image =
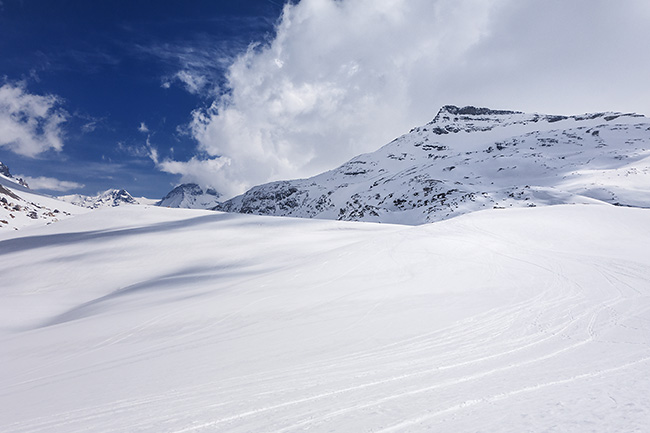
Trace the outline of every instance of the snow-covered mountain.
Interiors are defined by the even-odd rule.
[[[552,204],[602,202],[626,206],[650,207],[650,119],[638,114],[600,113],[571,116],[533,114],[484,108],[444,106],[429,124],[414,129],[374,152],[358,156],[338,168],[308,179],[275,182],[255,187],[244,194],[222,203],[216,209],[231,212],[300,217],[416,224],[440,220],[485,208],[528,207]]]
[[[82,210],[70,204],[30,190],[26,182],[19,178],[14,177],[7,166],[0,162],[0,230],[7,229],[17,230],[28,226],[48,224],[78,213],[83,213]]]
[[[176,187],[157,203],[158,206],[174,208],[207,209],[213,208],[220,204],[219,200],[220,194],[212,188],[203,188],[195,183],[186,183]]]
[[[58,199],[62,200],[75,205],[87,208],[94,209],[105,207],[113,207],[125,205],[141,204],[138,200],[133,197],[125,189],[110,189],[93,196],[89,196],[78,194],[67,195],[59,196]]]

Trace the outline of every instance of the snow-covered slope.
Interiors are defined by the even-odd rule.
[[[186,183],[176,187],[156,204],[163,207],[178,208],[201,209],[209,209],[213,208],[219,204],[219,200],[220,194],[211,188],[203,188],[194,183]]]
[[[650,210],[597,204],[483,211],[441,222],[413,227],[320,220],[278,218],[138,206],[101,209],[42,228],[6,233],[0,244],[0,408],[0,432],[31,432],[423,432],[645,432],[650,422],[650,263]]]
[[[439,220],[482,209],[497,207],[529,207],[541,205],[600,201],[627,206],[650,207],[650,119],[637,114],[599,113],[576,116],[557,116],[469,107],[444,106],[431,122],[395,140],[375,152],[358,156],[336,169],[308,179],[275,182],[257,187],[220,205],[217,209],[231,212],[333,219],[388,222],[415,224]]]
[[[75,205],[87,208],[94,209],[105,207],[113,207],[125,205],[142,204],[123,189],[110,189],[93,196],[88,196],[79,194],[65,195],[57,197],[59,199]],[[141,203],[144,204],[151,204],[149,203]]]
[[[15,183],[22,186],[26,188],[29,188],[29,186],[24,179],[17,177],[13,176],[10,171],[9,167],[0,161],[0,175],[5,181],[9,181],[13,183]]]
[[[49,224],[74,214],[83,213],[82,209],[54,198],[37,193],[29,189],[27,185],[22,179],[12,176],[8,167],[0,162],[0,231],[17,230],[28,226]]]

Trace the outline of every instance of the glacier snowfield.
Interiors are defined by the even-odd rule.
[[[0,234],[0,429],[3,433],[52,432],[543,432],[647,432],[650,426],[650,210],[598,204],[484,210],[441,222],[415,226],[282,218],[138,206],[96,210],[49,225]]]

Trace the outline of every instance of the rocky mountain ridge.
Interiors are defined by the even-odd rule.
[[[93,196],[89,196],[77,194],[58,196],[57,198],[63,201],[85,208],[94,209],[105,207],[112,207],[124,205],[140,204],[129,192],[124,189],[110,189]]]
[[[266,215],[417,224],[440,220],[481,209],[559,204],[604,202],[616,205],[650,207],[650,120],[642,115],[610,112],[565,116],[447,105],[442,108],[430,123],[416,128],[374,152],[357,156],[338,168],[307,179],[274,182],[258,186],[215,207],[216,210]]]

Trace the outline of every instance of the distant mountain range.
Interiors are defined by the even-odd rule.
[[[131,205],[151,205],[174,208],[211,209],[218,205],[219,193],[209,188],[205,189],[196,184],[190,183],[177,186],[161,200],[151,199],[140,197],[134,197],[124,189],[110,189],[92,196],[77,194],[65,195],[54,197],[32,191],[24,180],[12,175],[8,166],[0,162],[0,229],[5,228],[17,229],[32,225],[47,224],[57,221],[62,218],[95,209]]]
[[[128,204],[138,204],[138,201],[131,196],[125,189],[110,189],[94,196],[87,196],[78,194],[58,196],[57,198],[75,205],[88,208],[95,209],[103,207],[113,207]]]
[[[396,139],[374,152],[360,155],[337,168],[310,178],[266,183],[222,203],[218,191],[192,183],[178,185],[159,201],[132,197],[125,189],[112,189],[93,196],[69,195],[53,198],[31,191],[23,180],[12,176],[7,166],[0,162],[0,227],[18,227],[37,221],[48,223],[78,212],[79,207],[91,209],[138,204],[144,204],[175,208],[207,209],[252,214],[408,224],[415,225],[444,219],[486,208],[527,207],[560,204],[603,202],[621,206],[650,207],[650,119],[638,114],[609,112],[569,116],[550,115],[447,105],[442,108],[432,121]]]
[[[89,196],[78,194],[59,196],[58,199],[83,207],[94,209],[105,207],[112,207],[126,205],[143,204],[174,208],[207,209],[214,208],[218,203],[219,194],[213,189],[209,188],[205,189],[194,183],[188,183],[179,185],[169,192],[165,197],[160,200],[133,197],[129,192],[123,189],[110,189],[93,196]]]
[[[358,156],[335,169],[307,179],[274,182],[258,186],[217,206],[216,210],[254,214],[409,224],[418,224],[445,219],[481,209],[592,202],[597,201],[626,206],[650,207],[650,120],[642,115],[609,112],[570,116],[549,115],[448,105],[443,107],[431,122],[416,128],[374,152]]]

